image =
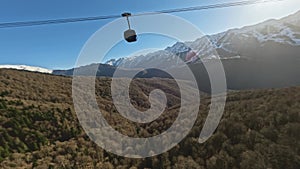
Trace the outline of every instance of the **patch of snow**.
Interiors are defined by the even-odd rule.
[[[53,71],[51,70],[39,67],[30,66],[24,65],[0,65],[0,69],[10,69],[23,70],[30,71],[34,72],[47,73],[51,74]]]
[[[240,59],[242,57],[238,55],[237,56],[225,57],[220,58],[223,60],[236,59]]]
[[[115,66],[116,67],[120,65],[124,59],[125,58],[121,58],[117,59],[111,59],[104,63],[105,64],[112,66]]]

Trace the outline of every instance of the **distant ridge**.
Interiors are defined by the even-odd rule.
[[[33,66],[21,65],[0,65],[0,69],[11,69],[24,70],[34,72],[46,73],[51,74],[53,71],[49,69],[38,67]]]

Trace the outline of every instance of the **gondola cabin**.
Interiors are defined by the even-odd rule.
[[[137,36],[136,32],[132,29],[131,28],[129,20],[129,16],[131,16],[131,13],[124,13],[123,12],[122,17],[126,17],[126,18],[128,25],[129,29],[124,32],[124,39],[128,42],[130,43],[133,42],[137,41]]]
[[[137,36],[135,31],[131,29],[129,29],[124,32],[124,37],[127,42],[133,42],[137,41]]]

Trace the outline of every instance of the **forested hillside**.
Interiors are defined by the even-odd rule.
[[[209,108],[210,101],[209,96],[202,93],[201,104],[197,120],[189,135],[182,142],[166,153],[151,158],[135,159],[120,157],[107,152],[92,142],[84,132],[77,119],[72,102],[72,79],[68,77],[22,71],[1,69],[0,74],[0,168],[94,168],[111,169],[115,168],[122,169],[149,168],[158,169],[162,168],[179,169],[263,169],[267,168],[278,169],[300,169],[300,87],[295,87],[276,89],[233,91],[228,94],[224,115],[214,135],[206,143],[198,144],[198,138]],[[163,89],[167,94],[168,102],[166,110],[157,120],[147,124],[134,124],[119,115],[114,106],[110,94],[110,85],[111,79],[107,78],[97,79],[96,93],[100,108],[108,122],[118,131],[131,137],[147,137],[159,134],[167,129],[173,122],[178,114],[180,99],[177,85],[170,79],[136,79],[132,84],[130,91],[133,105],[139,109],[144,110],[150,107],[147,97],[150,91],[158,87]]]

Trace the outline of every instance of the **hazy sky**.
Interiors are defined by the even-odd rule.
[[[54,25],[37,26],[33,27],[15,28],[0,29],[0,64],[23,64],[43,67],[52,69],[63,68],[70,68],[74,66],[79,53],[82,47],[91,35],[103,26],[113,20],[96,21],[77,23]],[[63,18],[96,16],[103,15],[120,14],[125,11],[129,11],[133,13],[194,6],[241,1],[239,0],[153,0],[149,1],[137,0],[92,0],[88,1],[76,0],[69,1],[55,0],[48,1],[36,0],[1,0],[0,5],[0,23],[19,21],[38,20]],[[300,10],[300,0],[285,0],[284,2],[280,2],[239,7],[235,7],[220,9],[215,9],[182,13],[178,13],[175,15],[183,18],[196,25],[204,34],[212,34],[224,31],[231,28],[235,28],[258,23],[271,18],[280,18],[288,15]],[[162,48],[173,43],[173,40],[154,36],[152,37],[148,35],[140,38],[138,43],[131,45],[124,43],[110,52],[108,57],[120,57],[129,55],[143,49],[152,48]]]

